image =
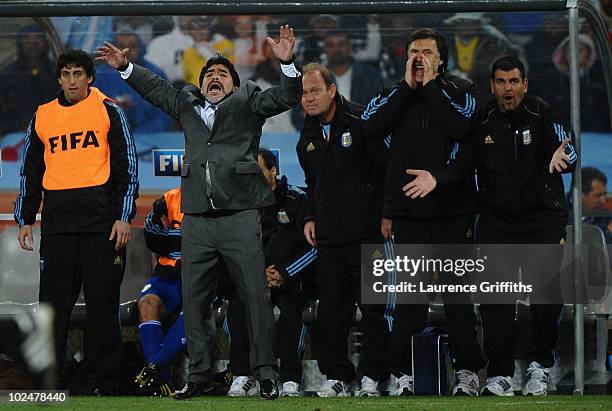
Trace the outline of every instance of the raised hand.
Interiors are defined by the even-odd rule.
[[[425,170],[421,170],[407,169],[406,172],[407,174],[416,176],[416,178],[402,188],[404,194],[412,199],[420,198],[424,197],[434,190],[437,184],[436,178],[429,172]]]
[[[409,87],[416,90],[417,84],[415,77],[414,68],[414,60],[416,55],[412,54],[408,59],[406,65],[405,78],[404,78]]]
[[[95,60],[104,62],[108,64],[112,67],[116,69],[120,67],[124,66],[129,63],[126,55],[130,49],[128,48],[121,50],[112,44],[108,42],[104,42],[104,45],[100,46],[96,49],[96,55]]]
[[[562,172],[563,170],[567,169],[567,164],[569,161],[569,156],[565,153],[565,149],[568,143],[569,143],[569,139],[565,139],[562,143],[553,154],[553,156],[549,164],[549,173],[553,173],[554,169],[558,172]]]
[[[279,36],[279,40],[277,43],[272,37],[266,37],[266,41],[271,48],[274,54],[282,61],[287,61],[291,60],[293,55],[293,51],[295,44],[296,40],[294,36],[293,28],[291,28],[287,25],[280,27]]]

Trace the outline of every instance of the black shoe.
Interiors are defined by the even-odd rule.
[[[226,369],[217,373],[213,376],[213,382],[214,382],[227,385],[229,390],[229,388],[233,381],[233,376],[229,368]]]
[[[175,391],[170,383],[163,380],[160,374],[159,365],[152,363],[143,368],[143,369],[136,377],[136,381],[139,385],[139,387],[145,395],[154,396],[173,397]]]
[[[147,389],[154,386],[160,386],[163,382],[159,374],[157,365],[152,363],[143,368],[140,373],[136,376],[135,380],[140,386],[140,388]]]
[[[228,368],[215,374],[212,379],[212,387],[213,387],[208,395],[215,396],[223,396],[227,395],[232,383],[233,379],[232,373]]]
[[[276,380],[272,379],[264,379],[260,381],[260,397],[266,400],[273,400],[279,398],[279,391]]]
[[[197,396],[204,395],[210,395],[213,389],[213,387],[210,383],[206,382],[201,383],[191,382],[187,381],[181,390],[175,392],[174,399],[179,400],[189,399]]]
[[[175,391],[171,384],[169,383],[161,383],[160,385],[152,387],[149,391],[149,395],[157,397],[157,396],[162,397],[172,397],[175,395]]]

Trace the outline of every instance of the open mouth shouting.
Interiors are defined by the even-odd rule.
[[[422,61],[415,61],[413,64],[413,74],[415,78],[418,82],[422,82],[424,77],[425,67]]]
[[[225,94],[225,92],[221,83],[217,81],[212,81],[208,86],[207,90],[207,95],[211,97],[219,97]]]
[[[416,62],[414,66],[415,70],[415,73],[422,76],[424,73],[424,66],[422,63]]]

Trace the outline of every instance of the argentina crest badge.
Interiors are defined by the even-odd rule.
[[[282,224],[286,224],[290,222],[290,220],[287,214],[286,210],[283,209],[278,211],[277,216],[278,222]]]
[[[350,147],[352,144],[352,136],[350,132],[351,131],[347,131],[343,133],[341,137],[341,145],[346,148]]]
[[[523,130],[522,135],[523,145],[527,145],[531,144],[532,140],[532,139],[529,127],[528,129]]]

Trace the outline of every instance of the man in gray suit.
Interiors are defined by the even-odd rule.
[[[201,71],[199,89],[190,84],[180,91],[150,71],[129,62],[126,57],[127,49],[120,50],[108,42],[97,49],[97,60],[103,61],[117,69],[125,80],[148,101],[162,109],[179,121],[185,134],[185,152],[181,183],[182,196],[181,209],[185,215],[182,226],[182,257],[183,307],[190,366],[188,381],[182,390],[176,392],[175,399],[184,399],[210,392],[211,386],[209,382],[212,366],[207,348],[213,346],[212,341],[216,336],[207,331],[205,319],[209,318],[210,304],[215,294],[219,273],[213,269],[220,258],[224,260],[241,299],[245,302],[250,344],[250,364],[254,376],[260,380],[260,395],[266,399],[278,398],[276,359],[272,349],[275,338],[274,319],[269,290],[266,283],[259,209],[274,204],[274,198],[257,161],[262,126],[267,118],[295,107],[300,101],[302,90],[300,74],[293,63],[294,33],[290,26],[282,26],[278,42],[268,36],[267,41],[273,52],[280,60],[283,73],[280,86],[262,91],[254,82],[248,81],[243,86],[231,62],[220,55],[210,58]]]

